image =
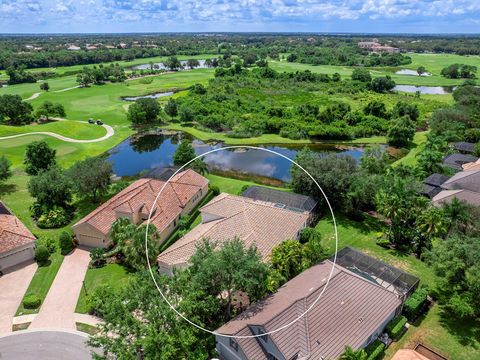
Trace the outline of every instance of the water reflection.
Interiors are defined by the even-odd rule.
[[[133,70],[150,70],[151,68],[151,64],[140,64],[142,65],[137,65],[130,68]],[[167,69],[164,63],[158,62],[152,64],[155,71],[156,70],[165,70]],[[199,66],[194,67],[196,68],[206,68],[205,61],[206,60],[198,60],[199,64]],[[185,60],[180,61],[180,62],[184,68],[188,68],[187,65],[187,61]]]
[[[119,176],[132,176],[157,167],[171,166],[173,162],[173,155],[183,134],[175,135],[165,135],[152,134],[140,136],[134,136],[126,140],[110,151],[108,159],[112,164],[115,174]],[[205,156],[204,160],[211,169],[223,171],[231,171],[245,174],[269,177],[283,181],[289,181],[291,163],[286,159],[272,153],[256,149],[236,148],[215,152]],[[339,148],[332,144],[317,144],[308,146],[314,151],[324,154],[334,153],[339,154],[348,154],[359,160],[363,152],[363,148],[354,146]],[[293,160],[297,153],[303,146],[264,145],[263,147],[277,152]],[[193,145],[197,155],[225,146],[221,143],[210,144],[194,139]]]
[[[412,93],[416,93],[418,90],[421,94],[425,94],[442,95],[451,93],[454,91],[455,87],[451,87],[431,86],[424,86],[402,85],[396,85],[393,90],[404,92]]]

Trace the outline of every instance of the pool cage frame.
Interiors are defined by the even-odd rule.
[[[397,294],[402,300],[402,302],[412,294],[418,286],[420,279],[401,270],[385,263],[375,258],[350,247],[345,247],[337,253],[336,264],[349,270],[363,277],[368,280],[385,288]]]

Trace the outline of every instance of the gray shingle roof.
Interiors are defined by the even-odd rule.
[[[311,212],[317,205],[317,201],[312,197],[295,193],[272,189],[264,187],[258,186],[252,186],[245,190],[241,195],[255,200],[259,200],[282,205],[287,208],[295,209],[299,209],[303,211],[307,211]]]
[[[443,159],[443,164],[455,170],[461,171],[462,169],[462,165],[468,163],[477,161],[478,158],[471,155],[468,155],[456,153],[455,154],[451,154],[447,156]]]
[[[449,177],[448,176],[436,173],[435,173],[431,175],[424,180],[423,183],[428,185],[437,187],[442,185],[443,183],[449,179]]]
[[[400,298],[393,293],[340,266],[336,265],[333,270],[333,274],[329,284],[316,304],[298,321],[289,327],[269,335],[267,339],[273,342],[287,360],[296,355],[300,358],[311,359],[336,359],[343,353],[345,345],[349,345],[356,349],[364,345],[375,332],[401,304]],[[282,286],[276,293],[253,305],[236,318],[218,329],[217,333],[235,335],[252,335],[252,325],[261,326],[268,332],[290,323],[312,306],[324,287],[334,264],[328,260],[308,269]],[[248,359],[266,360],[267,358],[260,345],[262,340],[258,338],[237,339]]]
[[[473,170],[471,171],[463,171],[456,174],[442,184],[442,188],[451,190],[464,189],[480,193],[480,170]]]
[[[473,153],[475,149],[475,145],[474,143],[466,142],[456,142],[452,144],[454,149],[459,151],[462,152],[469,153]]]

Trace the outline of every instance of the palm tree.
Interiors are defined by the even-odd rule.
[[[454,198],[450,203],[444,204],[443,209],[445,216],[448,220],[448,225],[446,233],[447,238],[454,229],[464,229],[472,224],[472,214],[470,210],[470,206],[465,202],[461,201],[456,198]]]
[[[340,360],[367,360],[368,354],[364,351],[366,350],[360,349],[355,351],[349,346],[345,346],[345,351],[340,358]]]
[[[444,211],[438,208],[431,206],[426,211],[422,212],[418,218],[416,223],[418,228],[423,234],[429,238],[438,237],[443,237],[447,232],[447,228],[445,222],[445,216]]]
[[[209,170],[205,162],[201,159],[197,159],[191,163],[191,167],[193,170],[201,175],[204,175],[209,173]]]

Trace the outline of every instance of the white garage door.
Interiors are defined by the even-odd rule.
[[[4,270],[10,267],[26,261],[30,260],[34,258],[34,252],[33,248],[29,247],[29,248],[24,249],[8,254],[9,255],[0,254],[0,270]]]

